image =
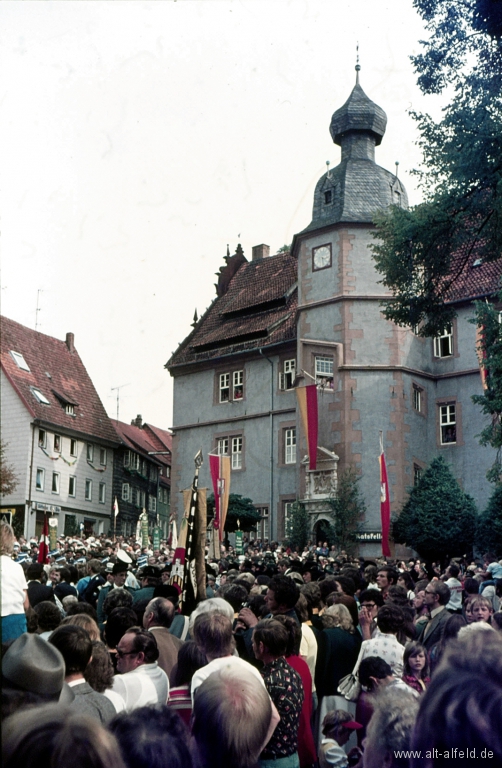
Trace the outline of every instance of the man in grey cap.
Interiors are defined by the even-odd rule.
[[[12,643],[4,654],[2,661],[2,716],[5,717],[24,707],[56,702],[67,704],[74,700],[74,695],[65,683],[65,665],[63,657],[57,649],[35,634],[24,633]]]

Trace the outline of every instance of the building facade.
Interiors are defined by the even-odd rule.
[[[121,444],[116,452],[113,481],[113,492],[117,500],[119,512],[114,522],[116,533],[127,537],[136,533],[139,517],[144,508],[148,516],[148,522],[150,533],[157,524],[161,527],[163,537],[167,539],[169,526],[170,502],[171,437],[169,432],[142,422],[142,418],[139,414],[130,424],[112,421]]]
[[[358,81],[345,104],[334,113],[329,130],[334,142],[341,146],[341,164],[323,175],[315,187],[312,222],[294,237],[290,252],[269,255],[267,246],[256,246],[248,263],[239,247],[220,272],[216,299],[166,365],[174,379],[173,507],[179,515],[178,491],[190,484],[196,450],[229,453],[232,461],[231,491],[250,497],[263,514],[257,534],[269,539],[282,539],[291,502],[298,498],[306,503],[315,537],[329,518],[326,500],[335,494],[339,473],[352,466],[357,471],[367,508],[361,553],[379,553],[380,511],[379,452],[382,438],[386,456],[393,513],[400,510],[408,491],[434,456],[444,455],[457,479],[482,510],[491,491],[484,475],[493,460],[489,447],[481,447],[476,438],[485,423],[479,408],[472,403],[471,395],[483,392],[476,354],[476,327],[469,322],[473,315],[472,299],[492,295],[497,289],[502,263],[478,264],[474,255],[467,261],[449,297],[459,316],[437,339],[420,338],[412,329],[398,327],[382,315],[382,303],[391,296],[381,285],[370,247],[374,240],[374,215],[392,205],[407,207],[406,191],[397,176],[375,164],[375,151],[385,133],[386,113],[366,96]],[[314,382],[318,384],[319,433],[317,470],[310,471],[306,462],[306,438],[300,422],[294,389]],[[208,465],[202,468],[201,482],[209,484]]]
[[[5,462],[12,466],[17,479],[17,486],[14,492],[2,498],[2,513],[8,512],[17,533],[27,536],[41,535],[45,512],[57,523],[57,533],[71,535],[83,531],[86,535],[108,533],[111,528],[113,462],[118,438],[74,345],[74,335],[68,332],[65,342],[34,331],[6,318],[2,318],[1,351],[1,435],[5,450]]]

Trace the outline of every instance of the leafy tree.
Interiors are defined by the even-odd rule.
[[[441,455],[434,459],[421,477],[417,485],[412,488],[409,497],[397,519],[393,523],[393,537],[396,542],[405,544],[416,550],[423,559],[433,561],[448,561],[451,557],[464,555],[471,550],[474,540],[476,521],[476,509],[473,499],[467,494],[463,492],[444,459]]]
[[[288,542],[290,547],[293,549],[303,550],[310,538],[310,520],[304,504],[297,500],[292,506],[291,513],[287,523],[285,538]]]
[[[475,302],[476,316],[471,322],[477,325],[481,331],[481,337],[479,347],[483,360],[483,365],[486,372],[485,387],[483,395],[473,395],[471,400],[481,406],[482,412],[490,416],[491,420],[490,424],[484,428],[478,437],[481,445],[488,445],[494,448],[496,452],[495,460],[487,475],[489,481],[502,484],[502,325],[499,321],[499,313],[490,302]],[[502,289],[498,300],[502,302]]]
[[[328,539],[330,544],[336,544],[340,550],[344,550],[349,554],[354,553],[357,543],[357,534],[360,529],[360,525],[365,516],[366,506],[358,485],[360,480],[354,467],[349,467],[339,476],[336,497],[329,499],[332,521],[330,525],[330,532]]]
[[[502,557],[502,482],[494,488],[487,507],[478,518],[476,529],[476,547],[480,552],[484,553],[489,551],[495,553],[498,558]]]
[[[2,440],[0,443],[0,489],[2,497],[11,495],[16,490],[19,481],[12,465],[7,463],[7,459],[6,455],[8,444]]]
[[[239,527],[236,520],[239,520],[240,530],[249,531],[257,525],[261,518],[260,512],[255,508],[251,499],[243,497],[241,495],[230,493],[227,515],[225,525],[225,532],[230,533],[236,531]],[[207,499],[208,517],[214,517],[215,507],[214,494],[210,494]]]
[[[417,123],[420,135],[419,144],[423,154],[423,168],[416,172],[423,194],[423,203],[409,210],[394,207],[376,218],[379,241],[373,247],[377,267],[383,276],[382,282],[393,291],[394,299],[386,305],[385,315],[400,325],[414,326],[421,324],[420,335],[436,335],[450,322],[455,313],[451,305],[444,302],[474,255],[485,261],[499,260],[502,249],[502,25],[500,4],[486,0],[414,0],[415,7],[426,23],[430,38],[422,43],[424,53],[411,57],[418,76],[418,85],[425,94],[438,94],[451,87],[453,96],[436,123],[429,115],[415,112],[409,113]]]

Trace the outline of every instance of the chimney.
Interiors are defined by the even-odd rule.
[[[131,425],[138,427],[138,428],[142,428],[142,416],[138,414],[136,418],[131,421]]]
[[[270,246],[263,244],[252,247],[252,261],[255,261],[264,258],[268,257],[270,254]]]
[[[66,344],[68,349],[72,354],[75,350],[74,343],[74,334],[72,333],[67,333],[66,336]]]

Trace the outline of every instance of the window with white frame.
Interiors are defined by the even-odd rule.
[[[217,454],[220,455],[228,455],[229,441],[230,440],[226,437],[222,438],[217,439]]]
[[[43,429],[39,429],[38,432],[38,445],[41,447],[45,448],[47,444],[47,434],[45,430]]]
[[[69,476],[68,491],[68,495],[72,497],[76,497],[76,476]]]
[[[100,465],[102,466],[106,466],[107,460],[107,452],[105,448],[101,448],[99,449],[100,461]]]
[[[151,495],[149,495],[148,501],[149,511],[153,513],[156,513],[157,509],[157,500],[155,496]]]
[[[233,470],[240,469],[242,468],[242,454],[243,440],[242,436],[237,436],[231,438],[231,466]]]
[[[123,466],[125,467],[129,467],[130,465],[130,450],[129,452],[128,450],[124,452],[123,461]]]
[[[60,453],[61,451],[61,436],[56,434],[54,436],[54,452],[56,452]]]
[[[75,439],[70,439],[70,454],[73,458],[77,456],[77,440]]]
[[[219,402],[221,403],[230,401],[230,373],[224,373],[219,375]]]
[[[423,389],[413,384],[413,407],[415,411],[421,413],[423,409]]]
[[[439,406],[440,422],[440,439],[442,445],[456,443],[457,439],[457,429],[456,406],[455,402]]]
[[[86,448],[86,457],[87,461],[92,462],[94,458],[94,448],[93,444],[87,443]]]
[[[296,428],[288,428],[284,430],[284,448],[285,452],[284,459],[285,464],[296,464]]]
[[[419,465],[415,464],[413,466],[413,485],[416,486],[418,485],[421,479],[422,475],[422,469]]]
[[[131,453],[131,468],[139,472],[141,469],[141,460],[139,455],[134,453]]]
[[[52,493],[57,494],[59,494],[60,482],[60,474],[56,472],[52,472],[52,484],[51,489]]]
[[[130,484],[128,483],[123,483],[122,486],[122,492],[121,497],[123,501],[129,501],[130,499]]]
[[[244,396],[244,370],[236,370],[218,374],[218,399],[219,403],[224,403],[242,400]]]
[[[438,336],[434,338],[434,356],[440,358],[448,357],[453,355],[453,329],[450,323]]]
[[[47,398],[38,388],[32,387],[31,386],[31,391],[37,401],[42,404],[49,405],[50,405],[50,401]]]
[[[257,507],[257,509],[260,513],[261,517],[260,521],[256,524],[256,532],[257,538],[265,539],[269,539],[269,511],[268,507]]]
[[[75,414],[75,407],[73,404],[67,403],[65,405],[65,413],[68,415],[70,415],[74,416]]]
[[[90,479],[86,479],[85,482],[85,500],[90,501],[92,501],[92,480]]]
[[[243,398],[244,370],[233,371],[233,400],[239,400]]]
[[[104,483],[99,483],[99,503],[104,504],[105,504],[106,500],[106,484]]]
[[[317,382],[332,382],[333,378],[333,356],[322,356],[315,356],[315,377]]]
[[[37,468],[36,475],[36,490],[44,492],[45,478],[45,470],[41,468]]]
[[[283,362],[282,371],[279,372],[279,389],[285,391],[292,389],[294,384],[296,372],[296,359],[290,359]]]
[[[30,372],[30,369],[24,357],[21,353],[11,350],[10,349],[10,354],[20,369],[25,371]]]

